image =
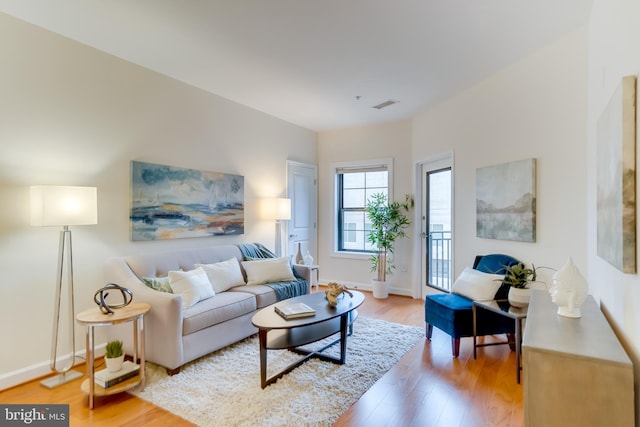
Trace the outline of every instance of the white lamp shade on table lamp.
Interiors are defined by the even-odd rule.
[[[31,225],[36,226],[57,226],[80,225],[88,225],[97,224],[97,187],[62,186],[31,186]]]

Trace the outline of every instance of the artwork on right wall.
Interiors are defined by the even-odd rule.
[[[635,131],[636,76],[627,76],[623,78],[597,122],[597,254],[602,258],[624,273],[636,273],[636,201],[635,178],[635,148],[636,138]]]

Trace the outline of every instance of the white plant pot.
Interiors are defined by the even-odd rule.
[[[520,288],[510,287],[508,295],[508,300],[510,305],[516,307],[528,307],[530,298],[532,289],[528,288]]]
[[[374,297],[380,299],[385,299],[388,297],[390,285],[388,281],[379,281],[375,279],[372,279],[372,288]]]
[[[115,358],[106,358],[105,356],[105,361],[107,369],[110,372],[116,372],[120,370],[121,370],[124,360],[124,354],[119,357]]]

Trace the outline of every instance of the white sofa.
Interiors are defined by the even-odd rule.
[[[276,292],[265,284],[237,286],[196,303],[192,307],[184,308],[182,296],[152,289],[140,279],[152,277],[166,277],[170,271],[189,271],[194,269],[196,264],[211,264],[235,258],[242,262],[244,256],[237,245],[223,245],[152,254],[136,255],[108,259],[105,264],[105,279],[111,283],[116,283],[131,290],[134,302],[145,302],[151,304],[151,310],[145,317],[145,356],[146,360],[165,367],[170,374],[177,373],[183,364],[245,338],[257,332],[250,319],[256,311],[277,301]],[[107,339],[122,339],[127,355],[132,353],[133,345],[130,331],[131,323],[107,328]],[[310,270],[304,266],[293,265],[298,279],[298,287],[306,286],[304,293],[310,293]],[[246,272],[242,268],[242,274],[246,280]]]

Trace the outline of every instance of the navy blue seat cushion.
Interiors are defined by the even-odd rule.
[[[472,306],[473,302],[469,299],[463,296],[455,294],[438,294],[428,296],[425,301],[425,317],[426,323],[437,327],[445,332],[453,338],[468,337],[473,336],[473,325]],[[496,315],[486,310],[480,309],[477,312],[477,335],[490,335],[504,333],[515,333],[515,326],[513,320],[505,317]]]

